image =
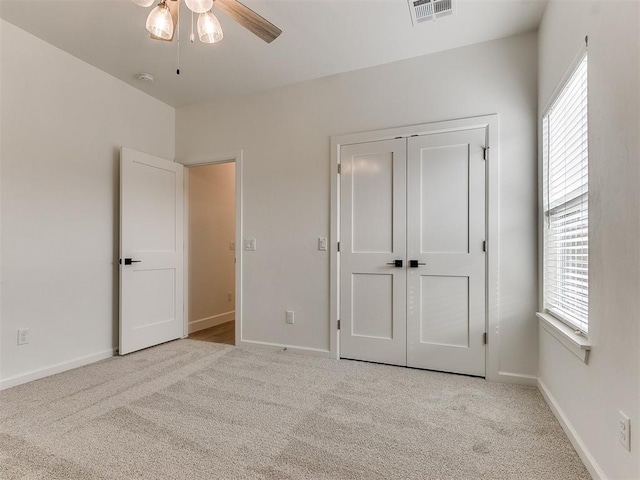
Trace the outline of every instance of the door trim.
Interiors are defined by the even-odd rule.
[[[235,150],[216,154],[202,155],[176,161],[186,167],[200,166],[227,163],[235,163],[235,276],[235,346],[242,344],[242,269],[243,207],[242,203],[243,195],[242,187],[243,183],[242,175],[243,169],[243,150]],[[185,213],[184,218],[185,226],[184,233],[184,320],[183,339],[189,335],[189,324],[188,307],[189,303],[188,264],[188,207],[188,175],[185,175],[184,202]]]
[[[486,380],[521,384],[518,378],[500,373],[499,368],[500,336],[499,273],[499,225],[499,163],[500,159],[499,142],[499,114],[481,116],[357,133],[331,137],[330,257],[330,350],[332,358],[339,359],[339,332],[337,326],[340,303],[339,293],[340,285],[340,271],[338,245],[340,238],[339,222],[340,218],[339,178],[340,148],[344,145],[377,141],[397,138],[481,128],[487,128],[487,145],[490,153],[486,170],[486,239],[487,243],[486,314],[488,341],[485,354]]]

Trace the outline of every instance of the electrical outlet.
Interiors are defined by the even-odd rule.
[[[619,429],[618,436],[620,443],[624,446],[627,451],[630,451],[630,418],[621,411],[619,411]]]
[[[294,324],[294,312],[292,311],[286,311],[286,323],[289,324]]]
[[[227,297],[227,301],[232,301],[232,292],[228,292]]]
[[[29,336],[30,330],[28,329],[19,329],[18,332],[17,341],[17,345],[21,345],[28,344],[29,342]]]

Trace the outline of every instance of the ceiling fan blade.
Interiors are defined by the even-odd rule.
[[[236,0],[214,0],[214,5],[219,9],[238,23],[269,44],[278,37],[283,31],[252,10]]]
[[[176,33],[177,26],[179,15],[180,4],[180,0],[167,0],[166,4],[169,8],[173,21],[173,34],[171,38],[167,39],[161,38],[152,34],[150,36],[152,39],[164,41],[168,41],[168,42],[172,41]]]

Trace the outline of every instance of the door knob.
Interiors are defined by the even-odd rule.
[[[131,258],[125,258],[124,260],[124,264],[126,265],[130,265],[134,263],[141,263],[141,261],[135,260],[134,260]],[[122,264],[122,260],[120,260],[120,264]]]
[[[427,265],[424,263],[422,263],[417,260],[410,260],[409,263],[410,268],[417,268],[422,265]]]
[[[397,268],[402,268],[403,266],[403,260],[399,259],[401,260],[395,260],[392,262],[387,263],[387,265],[392,265],[396,267]]]

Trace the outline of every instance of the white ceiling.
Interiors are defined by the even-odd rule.
[[[391,62],[508,36],[536,29],[539,25],[547,0],[456,0],[454,15],[412,26],[407,0],[243,0],[245,4],[282,29],[284,33],[269,45],[217,11],[225,35],[222,42],[212,45],[188,42],[191,17],[182,5],[180,57],[180,76],[176,74],[178,44],[151,40],[145,29],[145,21],[150,9],[141,8],[128,0],[0,0],[0,17],[83,60],[175,107],[232,95],[250,93],[302,81]],[[136,77],[143,71],[155,75],[154,84],[141,83]]]

